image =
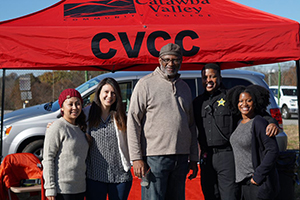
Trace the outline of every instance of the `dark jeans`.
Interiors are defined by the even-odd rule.
[[[186,176],[188,172],[188,155],[165,155],[163,156],[149,156],[144,159],[150,168],[151,168],[149,176],[150,184],[146,187],[142,187],[142,200],[185,200],[185,186]]]
[[[202,190],[206,200],[239,200],[240,194],[239,187],[237,183],[235,183],[235,169],[233,153],[231,150],[228,151],[223,149],[219,151],[211,151],[207,152],[207,156],[204,162],[200,163],[201,171],[201,182]]]
[[[242,198],[240,199],[245,200],[262,200],[264,199],[258,198],[257,197],[257,196],[259,188],[257,185],[252,184],[250,180],[252,178],[249,178],[245,180],[240,183],[240,185],[242,192]],[[265,198],[264,200],[266,200]]]
[[[106,200],[108,194],[109,200],[127,200],[132,185],[132,181],[125,182],[121,183],[106,183],[89,179],[87,179],[87,183],[86,200]]]
[[[78,193],[76,194],[57,194],[56,198],[54,199],[59,200],[84,200],[85,193]]]

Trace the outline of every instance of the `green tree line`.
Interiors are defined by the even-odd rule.
[[[27,107],[48,102],[56,101],[63,90],[67,88],[75,88],[85,82],[85,71],[55,71],[51,72],[46,72],[38,76],[34,76],[33,73],[25,74],[30,77],[31,92],[32,98],[26,106]],[[19,77],[17,73],[13,72],[5,76],[5,89],[4,110],[14,110],[22,108],[24,102],[21,98],[20,84],[20,80],[21,74]],[[99,75],[106,72],[100,71],[89,71],[88,74],[89,79]],[[0,97],[2,100],[2,81],[3,77],[1,77],[0,80],[1,88]]]

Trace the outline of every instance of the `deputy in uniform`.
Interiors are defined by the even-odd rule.
[[[232,148],[229,142],[230,135],[235,129],[240,118],[240,115],[234,115],[228,108],[226,100],[226,95],[227,91],[221,81],[222,79],[220,69],[220,67],[216,64],[211,63],[204,66],[202,70],[202,82],[205,92],[197,97],[193,102],[195,119],[198,130],[198,140],[200,144],[201,152],[201,158],[200,162],[201,172],[201,185],[205,199],[212,200],[238,200],[240,196],[239,188],[235,181],[235,168]],[[265,117],[270,123],[266,130],[268,136],[275,136],[279,131],[276,120],[266,113]]]

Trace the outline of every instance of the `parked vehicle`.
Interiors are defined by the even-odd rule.
[[[270,89],[273,93],[276,98],[275,97],[276,102],[281,110],[282,116],[283,118],[287,119],[291,118],[292,113],[293,114],[297,114],[298,116],[298,110],[297,91],[297,87],[295,86],[280,86],[279,93],[278,90],[278,86],[270,86]],[[278,94],[280,98],[278,100]]]
[[[58,101],[55,101],[15,111],[4,115],[4,125],[3,150],[3,156],[18,152],[31,152],[42,158],[43,142],[47,124],[57,119],[60,115]],[[97,85],[104,77],[113,77],[119,82],[122,93],[122,97],[124,105],[128,111],[129,103],[133,88],[139,79],[152,72],[146,71],[144,72],[119,72],[102,74],[90,80],[76,88],[81,94],[84,100],[84,106],[89,105],[94,98],[94,92]],[[244,85],[257,84],[267,88],[269,86],[265,83],[263,74],[255,72],[243,70],[231,70],[222,70],[223,82],[228,89],[236,85]],[[187,82],[191,89],[193,97],[195,97],[204,91],[201,80],[201,71],[180,71],[182,79]],[[282,120],[280,111],[272,93],[270,93],[270,106],[268,107],[268,111],[273,117],[277,119],[282,129]],[[287,136],[282,130],[277,136],[278,144],[281,151],[285,151],[287,147]]]

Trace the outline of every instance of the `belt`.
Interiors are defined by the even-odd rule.
[[[230,151],[232,151],[232,147],[230,146],[222,147],[224,146],[220,147],[210,147],[208,148],[208,152],[211,152],[215,154],[216,153]]]

